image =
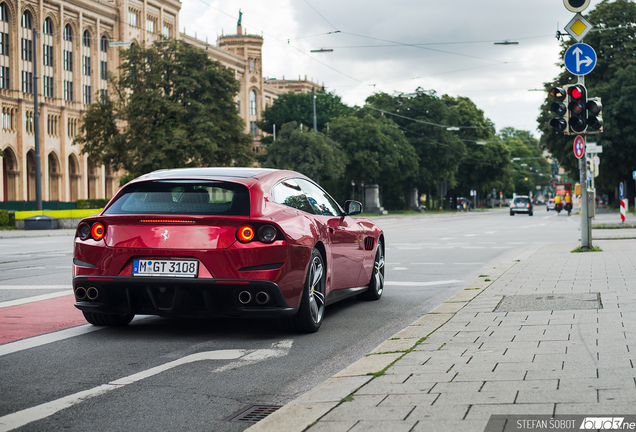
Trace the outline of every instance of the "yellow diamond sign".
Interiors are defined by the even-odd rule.
[[[577,42],[581,42],[585,36],[594,26],[578,12],[574,17],[568,24],[565,28],[568,34],[574,38]]]

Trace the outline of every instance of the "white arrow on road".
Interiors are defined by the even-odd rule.
[[[584,53],[583,52],[579,47],[577,47],[572,51],[576,56],[576,63],[577,73],[578,71],[579,73],[581,64],[585,64],[585,66],[589,66],[593,61],[589,56],[585,56],[585,58],[580,60],[580,56]]]
[[[280,357],[288,354],[293,342],[292,340],[285,340],[272,344],[271,349],[251,350],[224,350],[210,351],[193,354],[111,382],[88,390],[83,391],[49,402],[0,417],[0,432],[5,432],[18,428],[35,421],[43,419],[72,406],[91,398],[142,380],[182,365],[207,360],[228,360],[243,359],[243,362],[239,360],[232,363],[233,367],[239,367],[272,358]]]

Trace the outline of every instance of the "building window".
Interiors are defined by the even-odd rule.
[[[90,33],[87,31],[86,30],[83,34],[82,41],[83,46],[88,47],[90,48],[91,44],[91,40]]]
[[[108,96],[108,90],[106,89],[100,89],[100,102],[102,103],[106,103]]]
[[[166,38],[170,38],[171,36],[171,28],[168,24],[164,23],[163,28],[162,35]]]
[[[250,59],[250,63],[249,61],[250,66],[248,67],[250,67],[250,71],[253,72],[255,67],[254,63],[254,59]]]
[[[100,48],[101,52],[105,53],[109,52],[108,51],[109,44],[108,39],[106,36],[102,36],[100,43]]]
[[[107,61],[101,61],[100,66],[100,76],[102,80],[107,80],[108,78],[108,70]]]
[[[254,116],[257,115],[257,99],[256,92],[253,90],[250,91],[249,110],[249,114]]]
[[[91,86],[89,85],[84,85],[83,88],[83,103],[86,105],[90,105],[91,103]]]
[[[8,24],[9,20],[8,9],[6,3],[1,3],[0,6],[0,21],[7,22]]]
[[[155,26],[156,28],[155,22],[157,21],[151,17],[147,17],[146,24],[146,31],[151,33],[155,33]]]
[[[73,97],[73,82],[71,81],[64,81],[64,100],[67,101],[71,102],[74,100]]]
[[[21,39],[22,51],[21,49],[22,57],[21,55],[22,60],[28,61],[32,61],[32,57],[33,47],[32,40],[24,38]]]
[[[10,89],[10,72],[9,67],[0,67],[0,88],[5,89]]]
[[[43,62],[44,66],[53,66],[53,58],[54,54],[53,47],[52,45],[43,45]]]
[[[9,35],[8,33],[0,32],[0,55],[3,55],[8,56],[9,54]]]
[[[33,111],[27,111],[26,113],[26,117],[25,128],[27,133],[32,134],[34,131]]]
[[[54,98],[54,81],[53,77],[45,76],[44,77],[44,96],[50,98]]]
[[[258,129],[257,125],[255,121],[251,121],[250,124],[250,131],[253,136],[258,136]]]
[[[25,93],[32,94],[33,92],[33,76],[32,72],[22,71],[22,91]]]
[[[64,70],[72,72],[73,70],[73,53],[70,51],[64,50]]]
[[[92,75],[91,74],[91,57],[89,56],[83,56],[82,59],[83,75],[88,76]]]
[[[14,118],[15,112],[15,108],[3,107],[2,110],[2,129],[8,131],[15,131],[14,124],[15,126]]]
[[[43,25],[43,33],[49,35],[53,35],[53,24],[51,19],[50,18],[46,18]]]
[[[241,108],[241,98],[239,93],[237,96],[236,102],[237,106],[237,110],[240,114]]]
[[[73,138],[75,137],[77,133],[77,129],[78,119],[70,117],[69,116],[67,124],[68,136],[69,138]]]
[[[22,16],[22,20],[21,24],[22,28],[28,29],[32,29],[32,16],[30,12],[29,11],[25,11]]]
[[[71,24],[67,24],[64,29],[63,36],[64,40],[67,41],[72,41],[73,35],[72,29],[70,25]]]
[[[129,24],[134,27],[138,27],[138,13],[130,9],[129,12]]]

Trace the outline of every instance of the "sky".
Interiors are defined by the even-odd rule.
[[[562,0],[459,0],[455,1],[421,0],[182,0],[179,31],[214,44],[220,34],[235,34],[239,8],[242,13],[243,33],[263,35],[263,77],[283,79],[307,78],[324,85],[327,90],[340,96],[345,104],[362,106],[368,96],[381,91],[390,94],[411,93],[420,88],[442,94],[469,97],[495,125],[498,131],[507,126],[529,131],[538,137],[536,120],[545,95],[543,84],[555,78],[560,71],[560,43],[555,37],[557,30],[562,31],[575,14],[566,9]],[[519,43],[516,45],[493,45],[506,40]],[[319,48],[333,49],[333,52],[310,53]],[[586,14],[601,1],[592,0]]]

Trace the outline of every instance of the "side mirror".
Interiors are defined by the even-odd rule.
[[[345,204],[345,214],[349,216],[350,216],[362,213],[362,205],[360,202],[352,200],[346,200],[344,206]]]

